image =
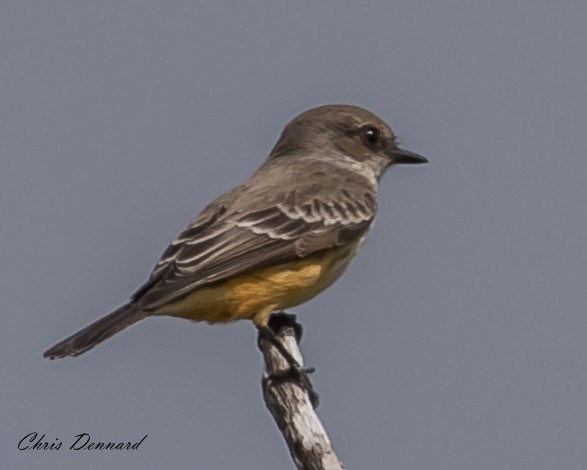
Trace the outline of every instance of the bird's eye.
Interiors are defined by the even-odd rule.
[[[374,147],[379,143],[380,135],[380,131],[376,127],[372,126],[366,126],[361,129],[361,138],[364,144],[370,147]]]

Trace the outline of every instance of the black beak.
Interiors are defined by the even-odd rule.
[[[419,164],[428,163],[428,159],[423,156],[411,151],[399,148],[395,148],[388,153],[392,159],[392,164]]]

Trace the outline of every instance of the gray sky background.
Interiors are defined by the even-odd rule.
[[[394,127],[406,147],[430,157],[431,165],[393,170],[382,182],[379,218],[366,246],[343,278],[318,298],[296,309],[307,331],[302,346],[308,364],[318,367],[314,380],[323,401],[319,410],[340,457],[349,469],[584,469],[587,465],[587,210],[587,163],[585,141],[587,118],[586,2],[511,1],[275,2],[102,1],[98,2],[6,0],[0,5],[0,260],[0,293],[3,307],[0,346],[2,468],[175,469],[292,469],[287,450],[260,396],[261,358],[251,323],[214,327],[170,319],[149,319],[78,359],[51,362],[40,357],[47,347],[124,302],[145,279],[164,247],[208,201],[248,176],[264,159],[285,123],[301,111],[323,103],[355,103],[378,113]],[[149,434],[138,452],[68,451],[75,434],[88,432],[94,440],[134,440]],[[60,451],[18,451],[17,441],[33,430],[64,443]]]

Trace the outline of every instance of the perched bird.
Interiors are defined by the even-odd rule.
[[[300,304],[312,298],[333,283],[344,271],[363,242],[373,222],[377,207],[378,180],[392,164],[419,164],[427,162],[424,157],[398,147],[394,133],[379,117],[360,107],[345,105],[325,105],[303,112],[287,125],[267,159],[246,181],[217,198],[167,248],[154,268],[147,282],[134,293],[128,303],[48,349],[43,355],[52,359],[80,355],[122,330],[147,317],[165,315],[212,323],[249,319],[262,331],[270,335],[267,325],[271,313]]]

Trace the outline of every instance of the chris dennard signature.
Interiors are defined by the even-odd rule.
[[[69,450],[138,450],[140,445],[144,442],[148,435],[144,435],[139,441],[133,442],[120,442],[92,441],[89,433],[82,433],[75,436],[75,441],[69,446]],[[48,441],[45,434],[40,435],[36,432],[31,432],[23,437],[18,444],[18,450],[61,450],[63,443],[59,438],[55,438],[53,442]]]

